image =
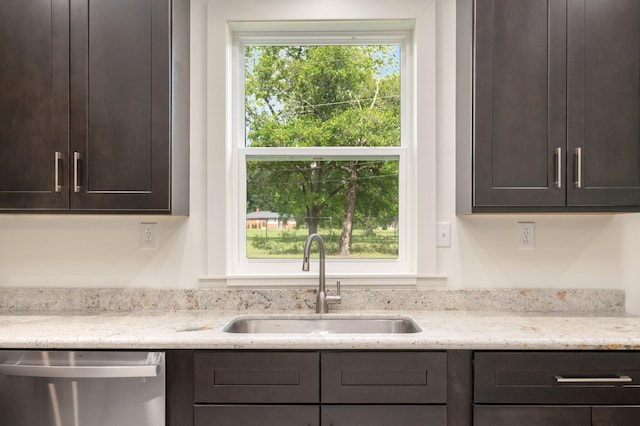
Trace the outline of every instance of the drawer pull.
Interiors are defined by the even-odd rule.
[[[596,383],[600,384],[603,383],[630,383],[634,380],[631,377],[624,375],[613,377],[565,377],[557,375],[553,377],[555,377],[557,383],[583,383],[581,384]]]

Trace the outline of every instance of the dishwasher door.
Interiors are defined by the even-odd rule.
[[[0,356],[0,426],[165,426],[165,377],[164,352],[73,351],[30,351],[2,350]]]

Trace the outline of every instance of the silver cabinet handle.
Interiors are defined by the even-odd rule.
[[[555,180],[554,185],[555,183],[555,188],[562,188],[562,150],[559,146],[555,150],[555,172],[556,173]]]
[[[59,175],[60,171],[60,163],[62,160],[62,152],[55,152],[54,157],[54,192],[58,193],[63,191],[62,190],[62,185],[60,185]]]
[[[555,378],[557,383],[581,383],[585,384],[590,383],[630,383],[634,380],[631,377],[624,375],[613,377],[566,377],[557,375],[553,377]]]
[[[582,149],[580,148],[576,148],[575,151],[575,188],[579,189],[582,188]]]
[[[74,172],[74,186],[73,190],[77,193],[80,192],[81,186],[80,188],[79,182],[80,164],[81,156],[80,152],[75,151],[73,154]]]

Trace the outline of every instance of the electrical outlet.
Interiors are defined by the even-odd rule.
[[[144,222],[140,224],[140,249],[157,249],[157,240],[156,223],[144,223]]]
[[[519,222],[518,241],[518,248],[524,248],[531,249],[535,248],[535,222]]]

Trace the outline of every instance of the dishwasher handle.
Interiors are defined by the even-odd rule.
[[[99,378],[138,378],[157,377],[161,369],[162,356],[150,357],[152,362],[142,365],[102,365],[96,366],[84,365],[78,366],[64,365],[60,366],[56,365],[32,365],[15,363],[9,364],[0,364],[0,375],[13,376],[47,378],[84,379]]]

